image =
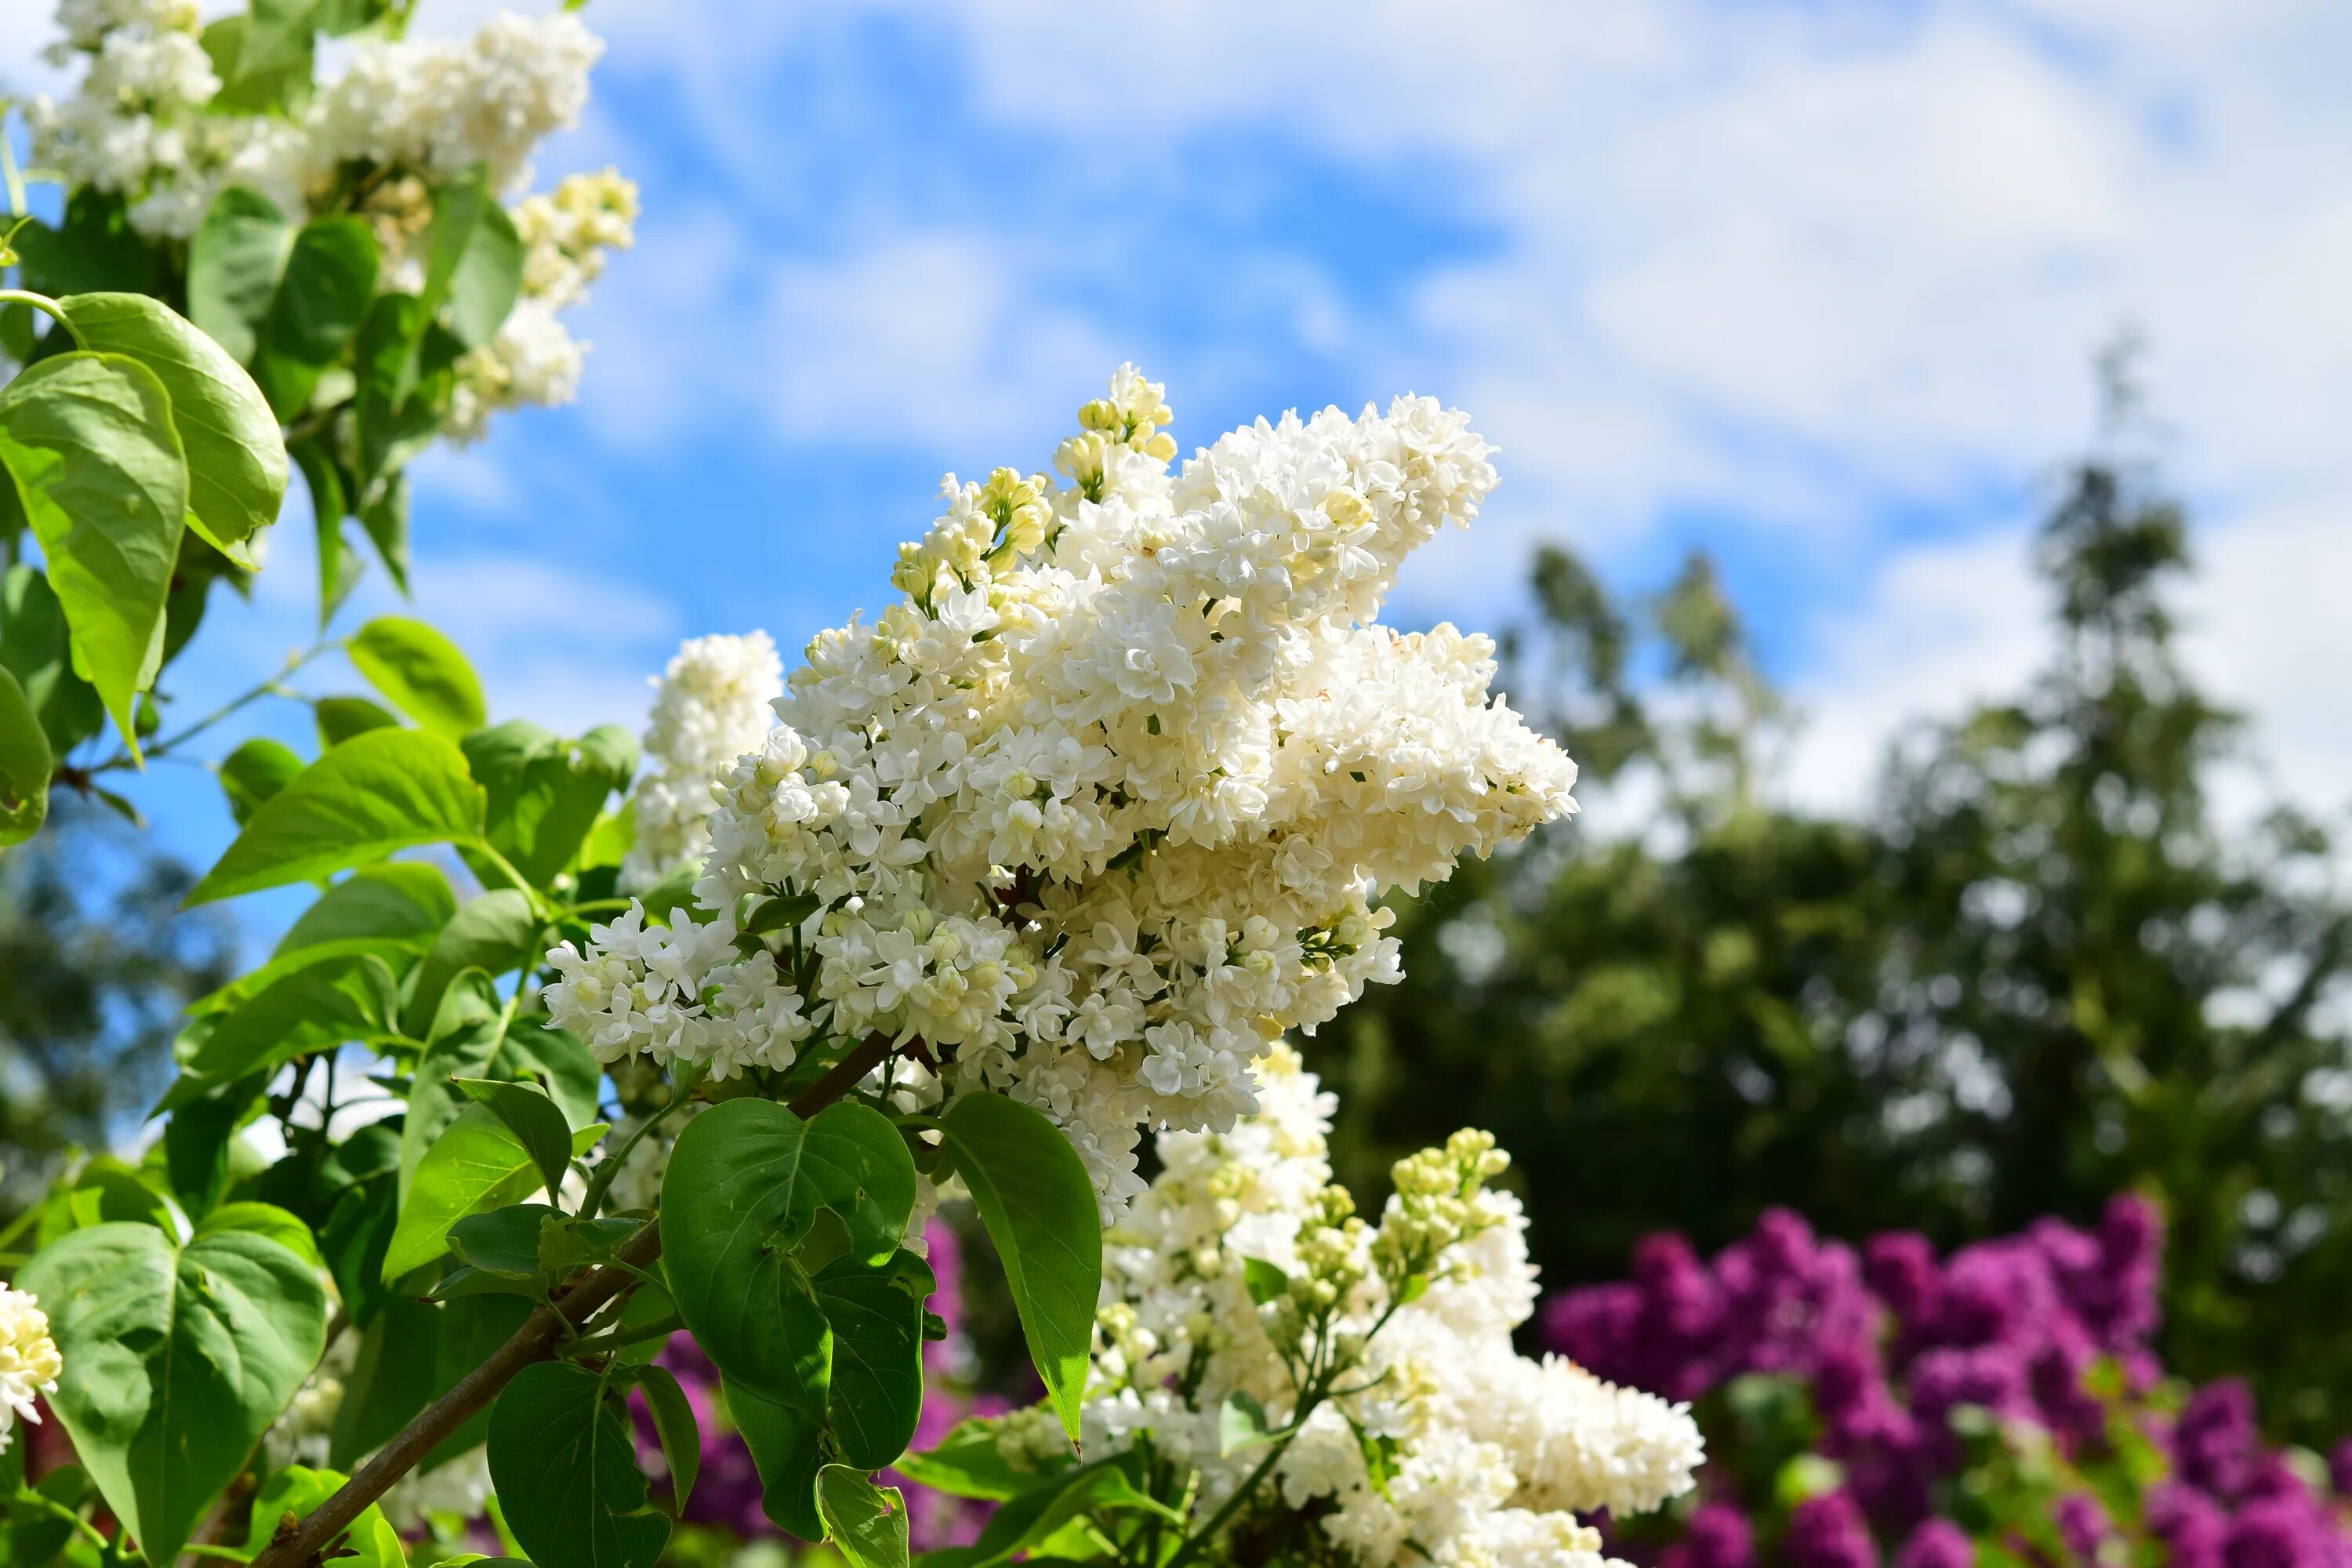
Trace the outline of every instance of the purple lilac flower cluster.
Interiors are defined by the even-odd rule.
[[[719,1373],[690,1337],[682,1333],[673,1337],[656,1360],[677,1376],[702,1434],[702,1467],[682,1517],[687,1523],[722,1530],[746,1541],[782,1536],[762,1511],[761,1483],[749,1449],[729,1424],[719,1418]],[[937,1445],[958,1422],[969,1416],[1003,1414],[1010,1405],[998,1396],[966,1392],[971,1356],[963,1331],[961,1242],[952,1226],[934,1217],[925,1227],[929,1260],[939,1288],[928,1305],[948,1326],[945,1339],[927,1342],[922,1351],[928,1375],[924,1406],[911,1448],[921,1450]],[[918,1551],[968,1544],[976,1538],[991,1507],[947,1496],[886,1471],[882,1483],[905,1489],[913,1545]],[[633,1397],[639,1459],[654,1476],[663,1473],[657,1433],[641,1395]]]
[[[1637,1247],[1632,1279],[1563,1292],[1549,1302],[1543,1324],[1551,1346],[1606,1377],[1699,1403],[1703,1422],[1727,1422],[1716,1393],[1753,1373],[1783,1379],[1807,1394],[1804,1470],[1795,1480],[1739,1473],[1741,1442],[1712,1429],[1700,1500],[1657,1556],[1663,1568],[1751,1568],[1761,1560],[1821,1568],[1969,1568],[1988,1541],[2011,1563],[2146,1561],[2182,1568],[2352,1568],[2352,1439],[2336,1450],[2329,1479],[2310,1476],[2261,1441],[2250,1393],[2233,1379],[2210,1384],[2179,1401],[2152,1350],[2164,1230],[2155,1205],[2129,1194],[2113,1199],[2095,1230],[2045,1218],[2020,1235],[1970,1246],[1940,1259],[1924,1237],[1898,1232],[1874,1237],[1860,1248],[1817,1238],[1798,1214],[1769,1211],[1749,1236],[1705,1261],[1678,1235],[1652,1235]],[[2013,1464],[1973,1464],[1969,1434],[1998,1433]]]

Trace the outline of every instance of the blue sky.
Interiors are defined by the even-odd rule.
[[[475,652],[499,711],[573,727],[642,715],[645,681],[681,636],[765,626],[787,647],[879,598],[893,545],[926,525],[940,472],[1043,467],[1076,407],[1124,358],[1167,382],[1185,450],[1255,415],[1423,391],[1467,407],[1501,447],[1505,485],[1476,533],[1434,545],[1402,587],[1399,617],[1492,626],[1514,615],[1528,554],[1541,538],[1570,539],[1629,590],[1656,585],[1693,543],[1717,554],[1774,669],[1815,717],[1784,787],[1824,806],[1853,802],[1895,724],[2013,682],[2042,647],[2022,544],[2051,468],[2089,429],[2091,351],[2126,321],[2149,337],[2148,378],[2212,568],[2190,609],[2200,668],[2256,716],[2280,784],[2330,807],[2352,791],[2352,697],[2326,671],[2345,662],[2352,409],[2352,116],[2339,90],[2352,15],[2319,0],[1915,0],[1911,3],[1228,3],[1109,10],[1024,0],[798,0],[791,5],[594,0],[584,16],[612,41],[588,118],[541,157],[541,177],[614,163],[642,185],[641,237],[576,320],[595,346],[579,405],[508,417],[483,445],[421,466],[416,607]],[[247,669],[302,637],[311,563],[290,527],[253,609],[208,631],[220,669]],[[206,780],[184,775],[148,786],[164,840],[202,859],[228,831]],[[45,4],[0,0],[0,78],[34,84]],[[486,7],[424,0],[422,30],[463,32]]]

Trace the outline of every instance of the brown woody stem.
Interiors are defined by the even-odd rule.
[[[315,1568],[324,1552],[365,1510],[471,1416],[487,1406],[523,1367],[551,1357],[558,1342],[569,1340],[595,1312],[636,1286],[636,1273],[657,1260],[661,1248],[658,1222],[649,1220],[614,1254],[622,1267],[600,1267],[532,1315],[501,1347],[414,1419],[330,1498],[290,1531],[280,1529],[250,1568]],[[805,1117],[842,1098],[891,1053],[887,1036],[870,1035],[790,1105],[793,1111]]]

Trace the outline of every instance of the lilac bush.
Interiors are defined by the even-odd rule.
[[[1798,1214],[1769,1211],[1749,1236],[1705,1260],[1675,1234],[1653,1234],[1637,1246],[1630,1279],[1566,1291],[1549,1301],[1543,1325],[1549,1345],[1600,1373],[1695,1403],[1709,1443],[1700,1491],[1675,1521],[1612,1532],[1618,1552],[1669,1568],[1986,1568],[2078,1563],[2168,1568],[2352,1568],[2352,1439],[2328,1459],[2265,1445],[2248,1387],[2230,1378],[2190,1390],[2167,1376],[2153,1347],[2163,1253],[2163,1216],[2147,1199],[2118,1195],[2088,1231],[2055,1219],[1941,1257],[1916,1233],[1886,1232],[1856,1247],[1819,1237]]]

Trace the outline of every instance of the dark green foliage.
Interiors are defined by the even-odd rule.
[[[1658,689],[1632,690],[1627,621],[1576,562],[1548,552],[1536,574],[1544,635],[1518,643],[1521,681],[1585,767],[1582,795],[1663,798],[1638,841],[1566,827],[1400,908],[1406,980],[1368,994],[1307,1047],[1341,1095],[1340,1178],[1375,1191],[1388,1161],[1466,1123],[1490,1128],[1516,1156],[1549,1286],[1622,1274],[1636,1236],[1667,1226],[1712,1249],[1745,1232],[1766,1205],[1793,1205],[1830,1235],[1913,1226],[1947,1246],[2054,1214],[2087,1221],[2109,1193],[2137,1185],[2161,1194],[2172,1218],[2164,1359],[2191,1377],[2249,1373],[2266,1411],[2303,1436],[2335,1436],[2352,1409],[2352,1350],[2336,1331],[2352,1275],[2352,1148],[2346,1039],[2323,1005],[2343,978],[2349,910],[2328,894],[2326,835],[2289,811],[2227,829],[2210,798],[2239,730],[2180,668],[2167,599],[2189,564],[2184,519],[2144,466],[2104,451],[2074,467],[2042,535],[2037,563],[2054,600],[2055,656],[2024,693],[1906,737],[1858,820],[1829,820],[1775,805],[1759,782],[1783,723],[1709,569],[1697,559],[1646,617],[1667,671]]]

